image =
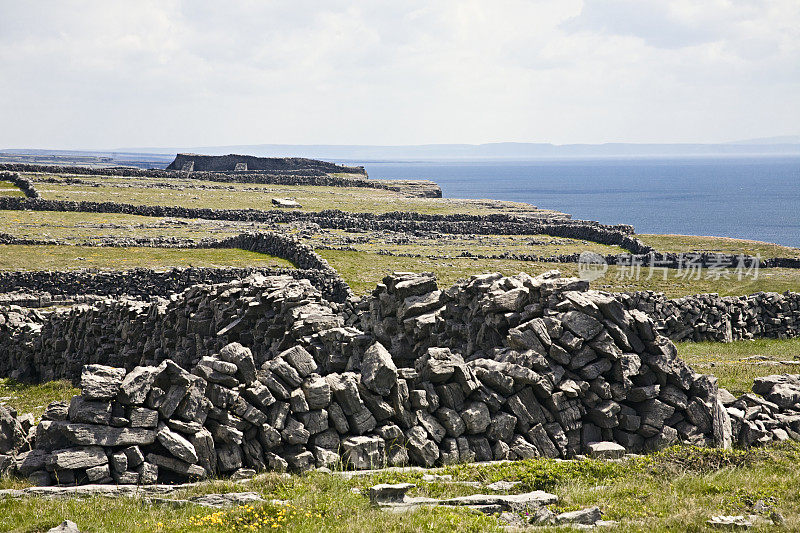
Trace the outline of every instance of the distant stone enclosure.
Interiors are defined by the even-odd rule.
[[[236,172],[251,171],[267,171],[273,173],[281,173],[285,172],[302,173],[308,171],[332,174],[342,173],[368,176],[363,166],[346,166],[313,159],[288,157],[282,158],[230,154],[222,156],[216,156],[193,154],[178,154],[173,162],[166,169],[194,172],[221,172],[232,171]]]

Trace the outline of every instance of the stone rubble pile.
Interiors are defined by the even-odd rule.
[[[800,293],[787,291],[787,293],[761,292],[746,296],[721,297],[717,294],[704,294],[668,300],[662,293],[643,291],[619,295],[627,309],[636,309],[645,313],[655,321],[659,332],[676,342],[684,340],[730,342],[735,340],[759,338],[788,338],[800,335]]]
[[[534,279],[524,274],[508,277],[495,274],[476,276],[445,291],[439,291],[432,276],[402,274],[389,277],[377,288],[361,327],[386,346],[398,361],[435,362],[433,367],[458,368],[463,364],[478,379],[479,386],[460,384],[463,393],[450,400],[454,388],[434,389],[433,400],[455,402],[457,412],[468,404],[467,417],[478,416],[480,433],[489,429],[494,458],[542,456],[567,457],[581,453],[591,442],[614,441],[631,451],[651,450],[682,441],[703,445],[729,445],[731,436],[725,432],[725,415],[715,378],[694,373],[678,356],[673,343],[655,332],[653,322],[642,312],[625,310],[619,301],[609,294],[587,290],[588,283],[575,279],[562,279],[550,272]]]

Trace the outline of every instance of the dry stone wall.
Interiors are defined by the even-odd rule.
[[[633,228],[625,225],[607,226],[595,222],[564,219],[530,218],[508,215],[429,215],[405,212],[376,214],[368,213],[352,213],[333,210],[310,212],[277,210],[265,211],[248,209],[238,210],[138,205],[108,202],[69,201],[0,197],[0,210],[19,210],[116,213],[158,217],[199,218],[213,220],[252,221],[270,223],[285,223],[300,222],[315,223],[324,228],[364,231],[425,232],[430,233],[528,235],[543,234],[591,241],[609,245],[616,245],[637,253],[646,253],[652,250],[633,236]]]
[[[46,307],[81,296],[112,297],[126,296],[137,299],[148,300],[153,297],[167,298],[172,294],[179,293],[194,285],[201,284],[217,284],[245,278],[254,274],[265,276],[287,275],[297,279],[308,279],[328,300],[341,301],[348,296],[340,278],[331,276],[329,272],[316,269],[264,268],[251,267],[247,268],[217,268],[190,267],[159,270],[140,268],[124,271],[26,271],[0,272],[0,303],[5,295],[16,292],[21,294],[20,301],[30,301],[29,307]]]
[[[441,198],[443,193],[438,185],[429,180],[374,180],[363,178],[353,178],[329,175],[319,170],[312,169],[301,171],[287,171],[277,174],[260,171],[227,173],[223,172],[187,172],[153,169],[146,170],[126,167],[116,168],[97,168],[9,163],[0,163],[0,170],[28,173],[44,173],[64,175],[118,176],[173,179],[190,179],[226,183],[239,183],[344,187],[372,188],[406,193],[411,196]]]
[[[167,301],[152,304],[111,302],[107,305],[47,315],[29,311],[0,324],[26,337],[1,347],[16,360],[2,369],[3,375],[28,363],[45,379],[44,367],[78,382],[82,392],[69,403],[52,403],[37,427],[7,411],[0,413],[0,462],[39,484],[112,483],[128,484],[181,481],[235,473],[243,468],[299,471],[341,464],[355,469],[410,464],[425,466],[497,459],[570,456],[587,451],[597,442],[613,442],[635,453],[682,442],[707,446],[751,445],[800,437],[800,376],[774,376],[757,380],[754,394],[735,398],[718,386],[715,377],[698,374],[677,357],[675,347],[641,310],[628,310],[615,295],[589,290],[585,282],[548,273],[540,277],[481,275],[441,291],[432,276],[400,273],[387,277],[371,296],[346,307],[326,302],[309,283],[284,277],[256,277],[228,284],[197,286]],[[18,346],[32,342],[30,351]]]
[[[800,293],[790,292],[782,293],[762,292],[746,296],[721,297],[716,294],[703,294],[668,300],[662,293],[647,291],[620,295],[627,309],[641,310],[653,319],[659,332],[674,341],[709,341],[730,342],[736,340],[759,338],[790,338],[800,336]]]
[[[7,181],[18,187],[24,193],[27,198],[39,198],[39,194],[32,182],[28,179],[16,173],[6,172],[0,172],[0,181]]]

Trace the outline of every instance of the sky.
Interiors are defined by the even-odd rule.
[[[606,142],[707,143],[800,133],[800,5],[797,0],[455,0],[451,1],[169,0],[45,0],[33,2],[0,0],[0,148],[105,149],[136,147],[254,144],[368,144],[389,145],[504,142],[601,143]]]

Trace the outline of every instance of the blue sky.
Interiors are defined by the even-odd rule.
[[[572,143],[629,142],[714,142],[800,133],[800,3],[796,0],[731,0],[379,1],[131,1],[0,1],[0,148],[28,147],[81,149],[132,146],[189,146],[271,143],[380,144],[477,143],[501,141]]]

